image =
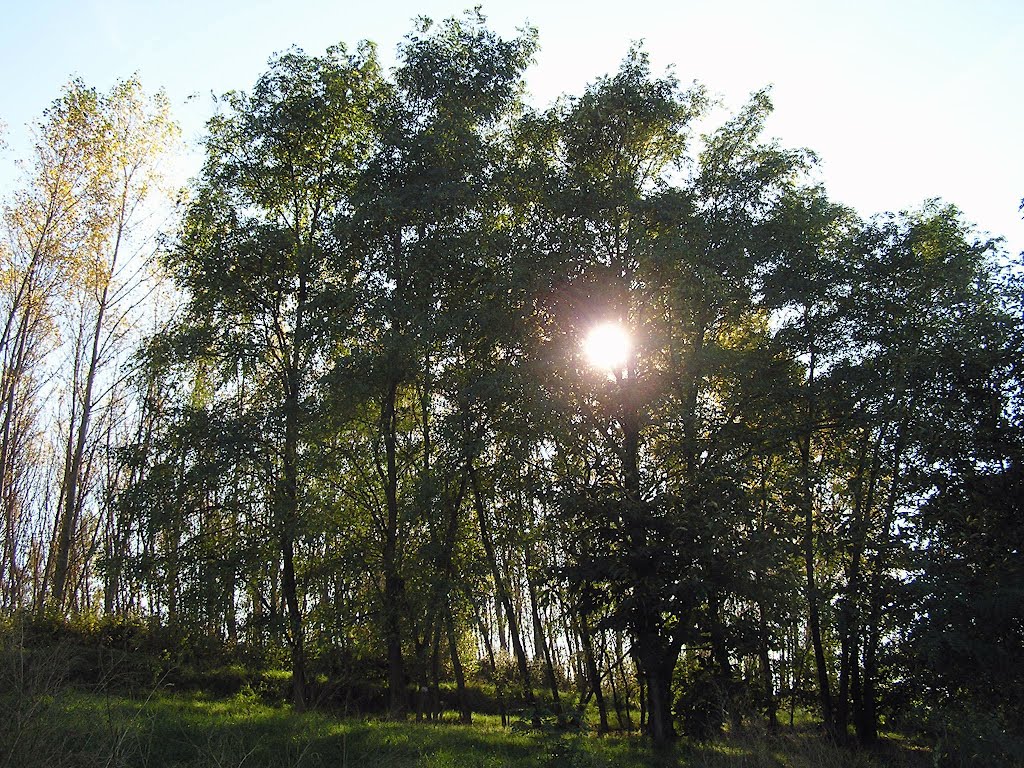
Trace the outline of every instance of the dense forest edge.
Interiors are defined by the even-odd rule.
[[[541,110],[526,102],[524,75],[538,47],[536,30],[497,35],[478,10],[440,23],[418,18],[387,73],[372,44],[276,54],[251,90],[225,93],[206,129],[203,170],[183,189],[169,181],[184,149],[166,97],[129,78],[105,93],[73,80],[41,118],[15,188],[4,190],[0,256],[0,765],[294,765],[355,760],[372,765],[1024,765],[1024,420],[1024,264],[943,201],[867,218],[827,197],[812,150],[787,148],[764,134],[772,106],[768,88],[728,115],[704,86],[653,72],[641,45],[630,49],[617,71]],[[595,328],[622,333],[622,349],[592,351]]]

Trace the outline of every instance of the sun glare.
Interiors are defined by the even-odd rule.
[[[629,357],[632,347],[630,337],[626,331],[620,324],[613,322],[607,322],[594,327],[587,336],[583,345],[583,351],[589,363],[595,367],[612,372],[620,371],[625,365]]]

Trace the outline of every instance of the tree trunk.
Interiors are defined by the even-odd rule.
[[[831,731],[834,725],[833,714],[833,702],[823,644],[819,608],[819,600],[815,569],[814,505],[811,472],[811,456],[812,436],[816,423],[816,413],[814,392],[815,358],[813,341],[811,347],[807,387],[806,423],[800,442],[800,463],[801,487],[800,502],[803,527],[802,546],[804,557],[806,596],[808,603],[809,625],[814,653],[823,720]]]
[[[291,391],[285,404],[286,422],[283,470],[280,498],[280,542],[283,561],[282,591],[288,613],[291,649],[293,705],[298,712],[305,711],[307,703],[307,685],[305,669],[303,626],[294,563],[296,538],[298,523],[298,480],[297,473],[298,411],[297,392]]]
[[[496,664],[496,659],[491,638],[490,627],[485,625],[481,615],[477,610],[476,617],[493,675],[501,722],[503,727],[508,726],[508,717],[505,696],[504,684]]]
[[[804,515],[804,547],[806,595],[808,602],[809,626],[814,654],[823,720],[830,728],[834,725],[833,703],[822,637],[818,600],[818,593],[815,576],[814,559],[813,513],[811,504],[805,502]]]
[[[646,690],[647,731],[656,747],[665,747],[676,738],[671,707],[671,681],[676,659],[670,659],[672,654],[659,647],[661,643],[659,638],[648,635],[637,637],[637,656],[641,664]]]
[[[716,591],[712,591],[709,600],[709,608],[710,640],[717,673],[716,677],[724,708],[731,720],[734,727],[740,727],[740,714],[732,701],[733,671],[728,651],[725,628],[721,616],[721,601]]]
[[[593,645],[593,641],[585,612],[581,610],[578,614],[579,618],[579,629],[580,643],[584,659],[585,667],[593,689],[599,717],[598,735],[607,734],[610,730],[608,719],[607,706],[604,698],[602,680],[596,661]]]
[[[865,443],[861,451],[854,480],[856,489],[851,530],[853,539],[845,593],[840,601],[838,627],[840,646],[839,692],[836,698],[833,727],[834,734],[843,741],[847,738],[851,689],[851,676],[856,670],[861,629],[860,604],[862,600],[862,563],[867,541],[870,516],[875,504],[874,499],[880,465],[880,450],[882,435],[872,441],[869,433],[865,430]],[[867,464],[869,443],[873,443],[869,468]]]
[[[0,562],[0,582],[3,586],[1,596],[5,613],[19,607],[19,581],[17,547],[17,525],[20,519],[22,500],[18,498],[16,488],[17,480],[14,460],[21,435],[13,426],[16,420],[17,394],[27,358],[27,344],[30,322],[29,312],[30,306],[26,304],[17,328],[14,347],[9,356],[5,351],[12,321],[18,307],[12,307],[0,344],[0,390],[2,394],[3,422],[0,432],[0,509],[4,522],[4,535],[3,558]]]
[[[396,448],[397,444],[397,421],[396,406],[398,382],[395,376],[389,383],[382,408],[382,427],[386,456],[386,469],[385,488],[387,516],[383,554],[384,584],[384,629],[388,666],[389,717],[393,719],[404,719],[407,707],[405,685],[405,668],[402,649],[401,606],[404,595],[404,582],[400,574],[397,556],[399,514],[397,493],[398,477]]]
[[[673,654],[673,644],[663,636],[659,613],[652,604],[660,599],[658,595],[640,593],[638,597],[640,605],[632,620],[638,670],[645,684],[648,731],[655,745],[661,747],[675,739],[671,707],[671,685],[678,649]],[[628,521],[628,533],[630,546],[633,552],[644,552],[648,545],[648,527],[643,503],[639,465],[640,437],[640,419],[636,399],[639,395],[635,364],[630,366],[628,377],[623,382],[620,422],[623,435],[622,459],[625,494],[623,518]],[[637,582],[642,582],[643,573],[636,573]]]
[[[81,507],[80,489],[85,450],[93,407],[93,391],[99,366],[100,344],[107,303],[109,276],[97,305],[97,316],[93,327],[89,359],[76,434],[72,441],[74,446],[68,466],[65,482],[64,506],[57,546],[54,570],[53,591],[54,606],[58,612],[63,610],[67,591],[71,549],[73,545],[73,537]]]
[[[294,537],[292,533],[282,533],[281,541],[283,560],[282,589],[288,612],[291,644],[292,690],[293,706],[297,712],[305,711],[307,703],[307,683],[305,673],[305,663],[303,629],[300,608],[297,593],[297,586],[294,567]]]
[[[565,728],[567,724],[564,712],[562,707],[550,649],[547,643],[537,601],[536,589],[530,577],[531,566],[530,545],[527,544],[525,553],[526,561],[526,577],[529,595],[536,650],[540,652],[544,663],[545,672],[552,700],[552,705],[559,728]]]
[[[469,705],[464,672],[459,653],[457,639],[454,629],[454,623],[450,610],[445,617],[445,624],[450,650],[451,659],[455,681],[460,714],[460,723],[470,724],[472,720],[472,712]]]
[[[873,637],[869,636],[860,686],[861,690],[858,705],[855,710],[855,725],[858,741],[863,745],[868,746],[878,742],[878,720],[875,689],[876,665],[875,657],[877,643]]]
[[[504,608],[511,640],[513,647],[522,684],[522,691],[525,705],[532,713],[531,720],[534,726],[539,727],[541,722],[530,677],[529,668],[513,604],[504,579],[501,574],[498,564],[477,474],[471,460],[467,460],[467,470],[469,475],[475,508],[481,533],[481,539],[492,573],[498,598]]]
[[[763,600],[757,602],[759,615],[759,643],[758,650],[762,676],[762,683],[764,687],[764,703],[769,727],[773,730],[778,727],[778,704],[775,693],[769,649],[769,635],[766,611]]]

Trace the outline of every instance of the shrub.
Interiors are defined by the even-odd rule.
[[[675,713],[682,725],[682,731],[686,736],[699,741],[710,740],[721,733],[725,720],[725,696],[712,672],[706,669],[698,668],[687,675],[682,681],[681,690],[675,701]]]

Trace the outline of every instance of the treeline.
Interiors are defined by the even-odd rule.
[[[474,15],[436,25],[421,19],[400,48],[397,68],[383,73],[372,45],[277,55],[251,90],[226,94],[208,128],[205,164],[158,248],[152,238],[158,161],[175,130],[162,99],[146,101],[134,80],[103,96],[74,82],[44,117],[24,183],[5,206],[0,467],[4,532],[0,595],[3,611],[147,617],[264,658],[286,653],[295,708],[308,706],[312,676],[378,669],[394,718],[448,682],[465,703],[467,665],[490,673],[498,699],[525,703],[527,718],[567,721],[592,705],[601,729],[641,726],[658,742],[759,716],[772,723],[810,706],[836,738],[874,742],[881,727],[980,718],[1007,732],[1024,706],[1024,592],[1021,443],[1022,294],[1019,274],[996,240],[979,239],[955,208],[929,201],[920,210],[865,219],[829,199],[815,179],[815,155],[764,138],[767,91],[709,130],[717,109],[703,88],[653,73],[642,49],[631,50],[618,71],[543,111],[524,104],[524,74],[537,46],[532,30],[505,40]],[[581,351],[589,330],[609,320],[628,328],[633,350],[614,371],[594,367]]]

